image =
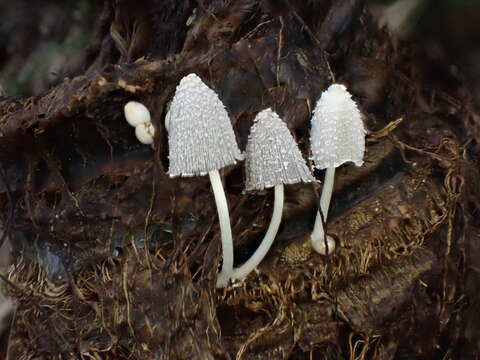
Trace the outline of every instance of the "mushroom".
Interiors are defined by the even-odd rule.
[[[234,164],[239,160],[243,160],[243,155],[238,147],[235,136],[227,111],[216,93],[202,82],[196,74],[189,74],[182,79],[178,85],[168,113],[169,173],[170,177],[181,177],[209,175],[210,180],[216,203],[219,219],[222,243],[223,265],[217,279],[217,287],[223,287],[227,285],[233,271],[233,247],[228,206],[218,169]]]
[[[328,212],[334,184],[335,168],[346,162],[353,162],[357,166],[362,166],[365,147],[365,131],[361,114],[355,102],[351,99],[351,95],[344,85],[332,84],[321,96],[316,105],[311,121],[311,131],[310,138],[312,157],[315,167],[319,169],[326,169],[325,176],[320,202],[320,207],[317,214],[313,231],[311,235],[311,242],[314,250],[323,255],[333,252],[335,241],[329,236],[325,237],[324,225],[327,219]]]
[[[281,222],[284,198],[284,184],[294,184],[300,182],[310,182],[315,180],[307,166],[303,157],[294,139],[286,125],[275,112],[268,108],[258,113],[251,129],[246,149],[246,191],[259,190],[274,187],[274,202],[272,218],[266,233],[260,245],[249,259],[243,264],[234,270],[232,278],[242,280],[259,265],[269,250],[275,238]]]
[[[153,124],[151,122],[151,116],[149,110],[141,103],[134,101],[129,101],[124,107],[124,111],[125,117],[127,121],[131,126],[135,128],[135,134],[137,138],[141,143],[146,144],[153,144],[153,138],[155,131]]]
[[[148,122],[147,123],[143,123],[136,126],[135,130],[135,134],[137,138],[141,143],[146,144],[152,144],[153,142],[153,137],[155,133],[155,129],[152,123]]]
[[[149,110],[141,103],[135,101],[131,101],[124,105],[124,112],[126,120],[131,126],[135,128],[139,125],[145,123],[151,123],[151,118]]]

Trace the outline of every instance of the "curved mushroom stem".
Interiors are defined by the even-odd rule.
[[[333,251],[335,242],[331,237],[327,235],[327,241],[325,241],[325,233],[323,224],[327,219],[330,202],[333,190],[335,172],[335,168],[326,168],[326,171],[320,201],[320,209],[318,210],[313,230],[311,234],[311,240],[312,246],[317,253],[324,255]],[[320,213],[321,210],[323,218]]]
[[[233,269],[233,273],[232,278],[235,279],[242,280],[248,276],[248,274],[256,268],[267,254],[277,234],[282,218],[284,198],[284,188],[282,184],[274,186],[274,204],[272,217],[266,233],[261,243],[252,256],[243,264],[237,268]]]
[[[221,233],[222,249],[223,262],[222,269],[218,276],[216,287],[225,287],[228,283],[231,277],[233,268],[233,245],[231,228],[228,207],[220,176],[218,170],[213,170],[208,173],[213,191],[219,218],[220,229]]]

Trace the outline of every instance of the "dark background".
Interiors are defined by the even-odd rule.
[[[45,0],[0,1],[0,84],[8,95],[28,95],[37,94],[60,82],[66,76],[73,76],[84,71],[82,67],[86,47],[91,42],[94,35],[96,21],[101,11],[102,3],[96,0],[67,0],[63,1]],[[416,50],[424,60],[424,71],[432,82],[448,79],[454,88],[463,78],[469,83],[478,105],[480,101],[480,0],[370,0],[367,4],[380,23],[395,32],[401,40],[415,45]]]

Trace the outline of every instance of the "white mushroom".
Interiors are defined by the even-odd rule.
[[[274,187],[274,202],[272,218],[266,233],[260,245],[249,259],[243,264],[234,270],[232,278],[242,280],[259,265],[268,252],[276,236],[281,222],[284,198],[284,184],[292,184],[300,182],[310,182],[315,180],[307,166],[294,139],[286,125],[275,112],[270,109],[266,109],[257,114],[251,129],[246,149],[246,191],[261,190]]]
[[[141,103],[135,101],[131,101],[124,105],[124,112],[126,120],[131,126],[136,128],[139,125],[145,123],[151,123],[151,118],[149,110]]]
[[[238,147],[230,120],[223,104],[215,92],[205,85],[197,75],[189,74],[181,80],[177,88],[168,113],[169,171],[169,177],[209,175],[216,203],[219,218],[222,242],[223,263],[222,268],[217,280],[217,287],[223,287],[227,285],[231,277],[233,268],[233,246],[228,207],[220,176],[218,170],[229,165],[235,164],[238,160],[242,160],[243,156]]]
[[[153,142],[153,138],[155,133],[155,129],[151,122],[147,122],[149,123],[143,123],[136,126],[135,130],[135,134],[137,138],[141,143],[146,144],[152,144]]]
[[[362,166],[365,147],[365,131],[361,114],[355,102],[351,99],[351,95],[343,85],[333,83],[321,96],[316,105],[311,121],[311,131],[310,138],[312,157],[315,167],[319,169],[326,169],[325,177],[320,202],[320,208],[317,214],[313,231],[311,235],[312,246],[318,253],[323,254],[331,253],[334,247],[335,241],[329,236],[325,238],[324,223],[326,222],[334,183],[335,168],[346,162],[353,162],[357,166]]]
[[[166,114],[164,122],[166,131],[169,132],[170,116],[170,111],[168,110]]]

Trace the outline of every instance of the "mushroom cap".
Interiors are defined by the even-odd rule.
[[[300,182],[311,182],[315,180],[307,166],[305,161],[294,139],[286,125],[275,112],[268,108],[257,114],[250,132],[246,149],[246,190],[260,190],[282,184],[292,184]]]
[[[218,170],[226,166],[234,164],[239,160],[243,160],[243,155],[238,147],[233,129],[227,111],[216,93],[202,82],[196,74],[189,74],[182,79],[178,85],[168,113],[169,170],[170,177],[203,175],[211,170]]]
[[[131,101],[124,105],[124,112],[126,120],[132,127],[136,127],[141,124],[151,122],[151,116],[149,110],[141,102]]]
[[[147,123],[143,123],[139,125],[135,128],[135,134],[137,138],[141,143],[146,144],[152,144],[153,142],[153,138],[155,131],[153,124],[149,122]]]
[[[323,92],[315,107],[311,121],[311,127],[310,140],[312,156],[315,167],[320,169],[337,167],[346,162],[352,161],[358,166],[362,166],[365,147],[365,131],[361,114],[356,104],[352,99],[350,94],[344,85],[336,84],[332,84],[327,90]]]

